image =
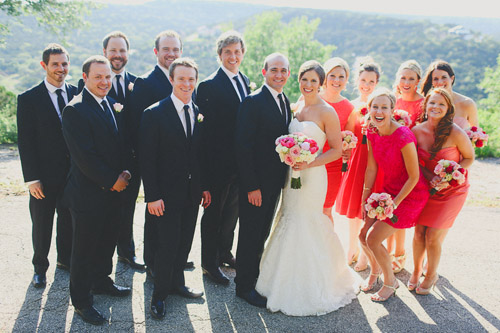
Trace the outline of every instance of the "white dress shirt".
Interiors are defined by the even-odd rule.
[[[125,88],[125,71],[124,67],[120,73],[111,72],[111,76],[113,88],[118,96],[118,93],[116,81],[116,75],[121,75],[120,79],[120,83],[122,88],[123,96],[127,95],[126,94]]]
[[[188,105],[190,107],[189,108],[188,112],[190,117],[191,123],[191,134],[193,133],[194,127],[194,112],[192,104],[192,100],[191,100],[186,104],[183,102],[172,93],[171,96],[172,101],[182,124],[187,137],[187,133],[186,122],[184,112],[184,105]]]
[[[57,112],[60,119],[62,119],[62,111],[64,110],[59,110],[59,106],[57,100],[58,96],[56,92],[57,89],[61,89],[63,98],[66,105],[68,102],[68,96],[66,90],[66,86],[64,82],[63,81],[63,85],[60,88],[53,85],[48,82],[46,78],[45,77],[44,82],[46,87],[49,93],[49,95],[54,106]]]
[[[265,83],[263,84],[268,88],[272,95],[278,107],[278,108],[282,113],[285,112],[285,117],[288,122],[288,117],[287,110],[281,110],[280,102],[280,101],[278,97],[279,92],[278,92]],[[285,97],[283,92],[281,92],[283,100],[283,101],[285,104],[285,109],[286,107]]]
[[[233,87],[235,90],[241,101],[247,96],[240,96],[237,86],[236,81],[232,78],[236,75],[237,75],[238,79],[238,80],[240,83],[245,94],[247,93],[245,87],[245,83],[244,83],[239,71],[238,74],[236,74],[235,74],[227,69],[223,66],[221,66],[221,68],[229,78],[231,83],[232,83]]]

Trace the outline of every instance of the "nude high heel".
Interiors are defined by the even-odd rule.
[[[375,285],[378,281],[380,277],[380,272],[376,273],[370,273],[370,275],[364,282],[360,287],[360,290],[364,292],[367,292],[373,289]],[[376,276],[376,278],[374,282],[370,284],[368,282],[371,276]]]
[[[397,280],[396,279],[393,286],[388,286],[390,285],[383,284],[383,286],[393,290],[393,291],[389,296],[385,297],[381,297],[379,294],[380,290],[371,297],[371,300],[377,302],[384,302],[388,300],[391,296],[395,296],[397,288],[399,288],[399,284]]]
[[[433,290],[439,278],[436,274],[436,276],[435,279],[434,279],[429,288],[425,288],[425,289],[420,287],[420,284],[415,290],[415,292],[420,295],[426,295],[430,294],[431,290]]]

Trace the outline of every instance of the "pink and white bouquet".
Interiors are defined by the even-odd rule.
[[[480,148],[486,146],[488,141],[489,136],[486,133],[481,127],[474,126],[466,130],[466,132],[470,139],[474,147]]]
[[[434,169],[434,173],[436,176],[432,179],[430,183],[431,187],[430,194],[433,195],[439,191],[446,188],[451,187],[449,186],[455,187],[465,182],[465,169],[460,166],[461,165],[453,161],[449,160],[441,159],[437,164]]]
[[[354,134],[354,133],[348,130],[346,130],[341,132],[342,136],[342,150],[345,151],[356,147],[358,140],[358,139]],[[341,171],[345,173],[348,169],[348,160],[343,157],[342,160],[342,167]]]
[[[297,163],[302,162],[310,163],[316,158],[319,148],[315,140],[309,138],[301,133],[297,132],[295,133],[289,134],[278,137],[275,142],[276,146],[275,150],[279,155],[282,162],[292,167]],[[300,171],[296,171],[292,169],[291,188],[296,189],[301,188]]]
[[[398,109],[397,109],[393,111],[393,116],[394,120],[404,126],[409,127],[411,126],[412,122],[411,118],[408,112],[404,110]]]
[[[392,223],[396,223],[398,221],[398,217],[395,215],[393,213],[396,207],[394,203],[390,194],[386,193],[372,193],[366,202],[365,207],[368,217],[372,218],[376,218],[378,220],[384,220],[388,217]]]

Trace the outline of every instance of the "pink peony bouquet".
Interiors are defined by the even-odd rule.
[[[412,122],[411,118],[408,112],[404,110],[397,109],[393,111],[393,116],[394,120],[404,126],[409,127],[411,126]]]
[[[470,139],[474,147],[480,148],[486,146],[489,138],[488,134],[480,127],[473,126],[472,128],[466,130],[466,132]]]
[[[396,223],[398,220],[397,216],[393,214],[395,207],[394,203],[390,194],[386,193],[372,193],[366,202],[365,207],[368,217],[372,218],[376,218],[378,220],[384,220],[388,217],[392,223]]]
[[[279,155],[282,162],[292,167],[297,163],[302,162],[310,163],[316,158],[319,148],[315,140],[309,138],[301,133],[297,132],[290,134],[281,136],[276,139],[276,151]],[[296,171],[292,169],[291,188],[296,189],[301,188],[300,171]]]
[[[342,150],[345,151],[356,147],[358,140],[356,136],[355,136],[353,132],[346,130],[341,132],[342,136]],[[341,171],[345,173],[348,169],[348,160],[343,157],[343,162]]]
[[[465,169],[460,166],[461,165],[453,161],[441,159],[434,168],[434,172],[436,175],[430,182],[431,187],[430,194],[433,195],[439,191],[446,188],[451,187],[449,186],[455,187],[465,182]]]

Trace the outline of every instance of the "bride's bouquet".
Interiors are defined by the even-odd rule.
[[[315,159],[319,148],[315,140],[309,138],[301,133],[298,132],[281,136],[276,139],[276,151],[279,155],[282,162],[292,167],[297,163],[302,162],[310,163]],[[296,171],[292,169],[291,188],[296,189],[301,188],[300,171]]]
[[[371,218],[375,218],[378,220],[384,220],[388,217],[392,223],[396,223],[398,220],[397,216],[393,214],[395,207],[394,203],[390,194],[386,193],[372,193],[368,199],[365,205],[365,210],[367,211],[367,215]]]
[[[409,127],[411,126],[412,122],[411,118],[408,112],[404,110],[397,109],[393,111],[393,116],[394,120],[404,126]]]
[[[432,179],[430,183],[431,187],[430,194],[433,195],[439,191],[451,186],[455,187],[465,182],[465,169],[458,164],[454,161],[449,160],[441,159],[437,164],[434,169],[434,173],[436,176]]]
[[[342,150],[345,151],[356,147],[358,140],[356,136],[351,131],[347,130],[341,132],[342,136]],[[341,171],[344,172],[348,171],[348,160],[343,157],[342,160],[342,167]]]
[[[480,148],[487,145],[488,139],[489,137],[487,133],[480,127],[474,126],[466,130],[466,133],[471,141],[474,147]]]

